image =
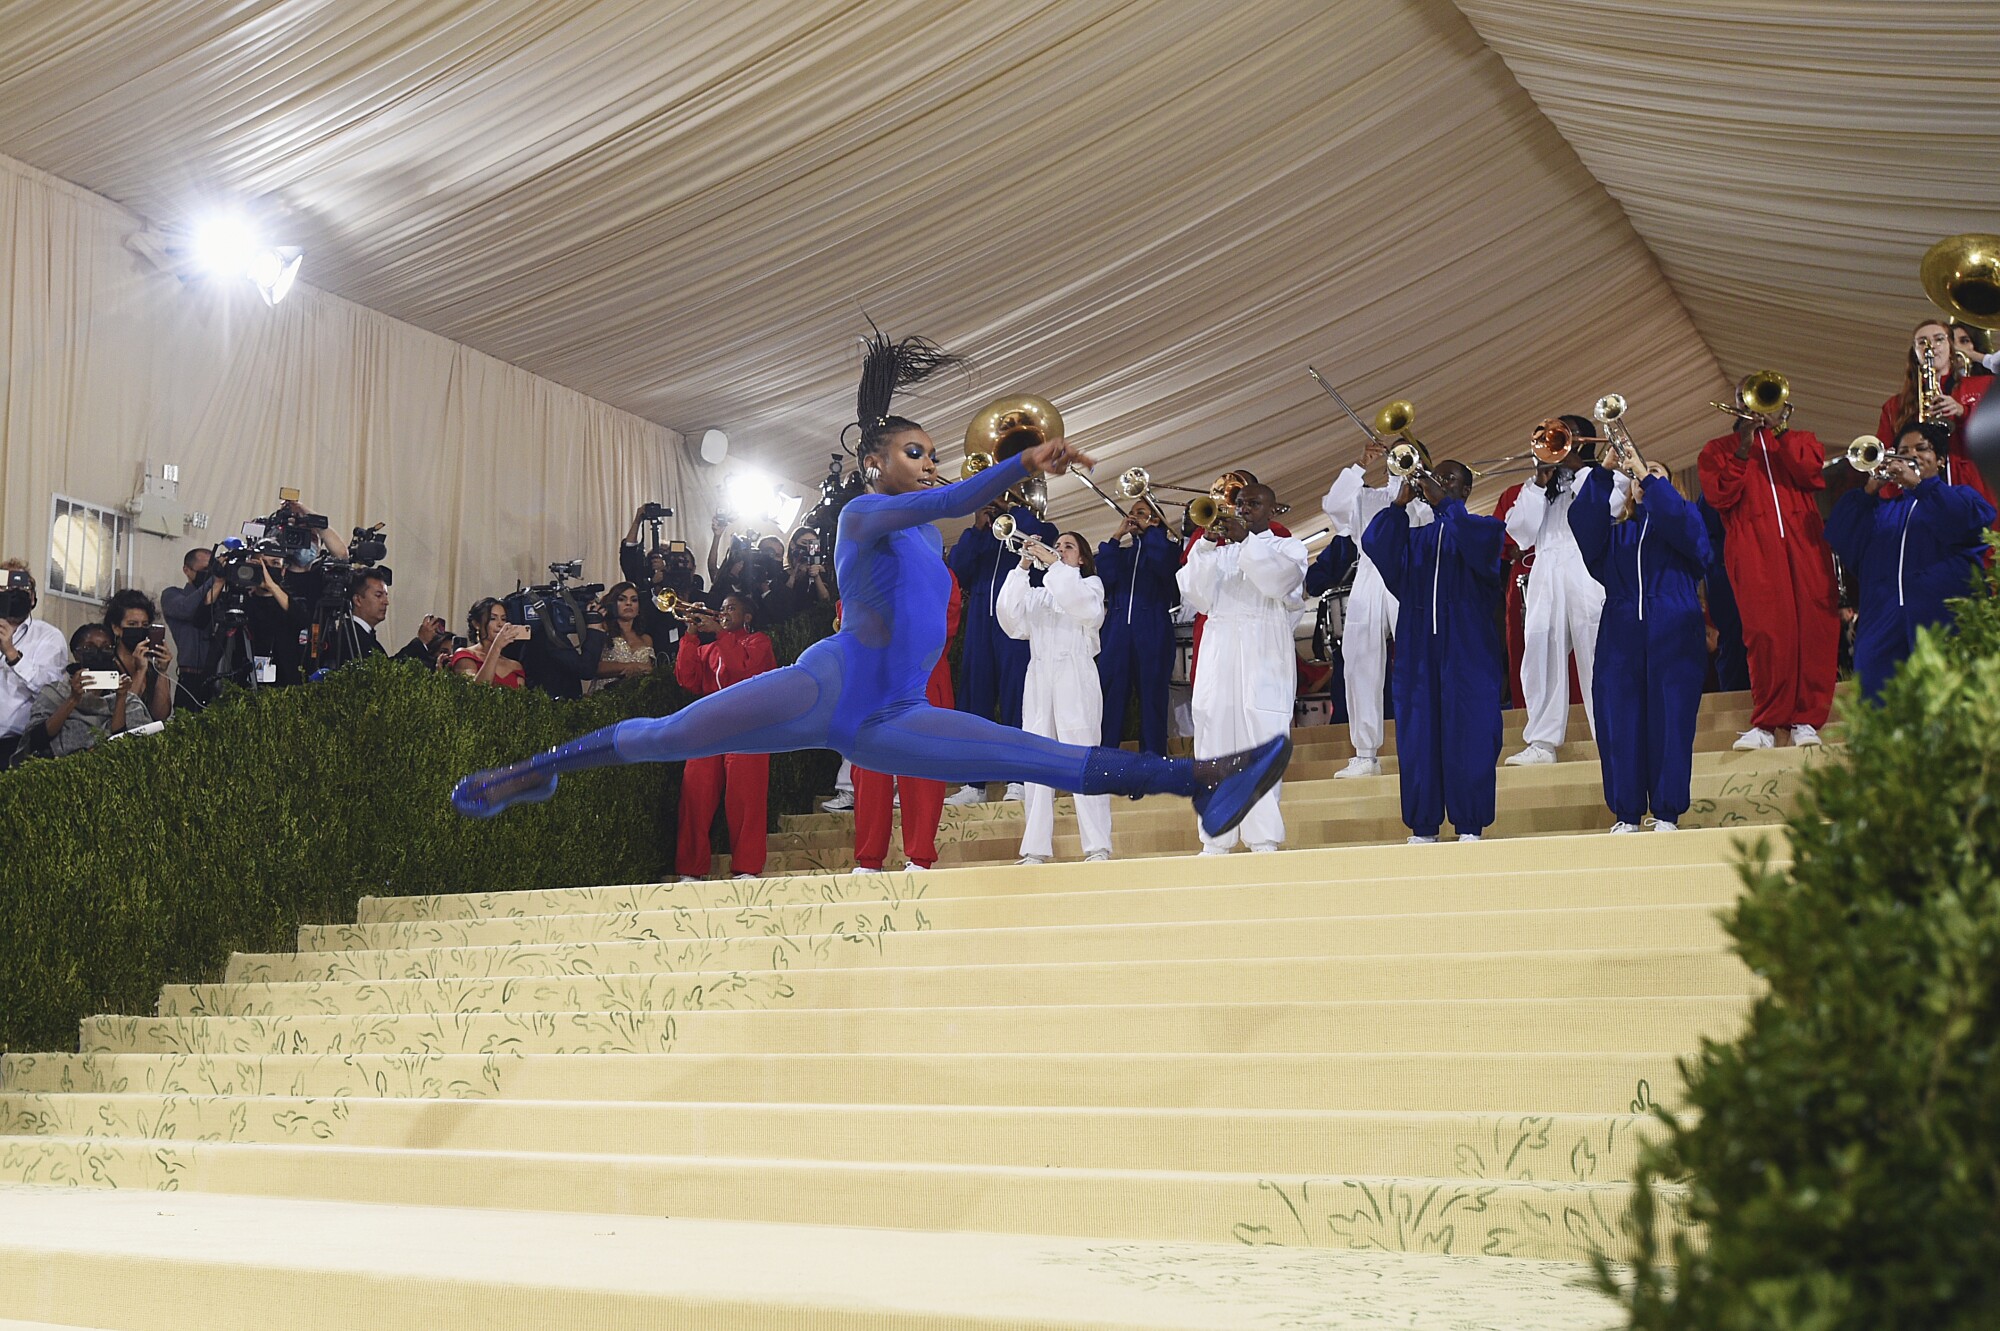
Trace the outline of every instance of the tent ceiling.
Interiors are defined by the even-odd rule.
[[[1461,0],[1460,7],[1625,211],[1731,377],[1769,365],[1791,376],[1801,421],[1833,445],[1874,428],[1881,401],[1899,388],[1909,329],[1932,313],[1915,276],[1923,250],[1947,233],[2000,228],[2000,6],[1951,0],[1738,0],[1725,8],[1695,0]]]
[[[864,308],[891,331],[922,331],[978,359],[977,377],[911,404],[947,445],[980,400],[1013,388],[1055,397],[1085,445],[1185,481],[1243,462],[1275,482],[1300,514],[1357,441],[1302,372],[1310,360],[1366,404],[1408,394],[1441,450],[1475,458],[1514,450],[1533,420],[1615,388],[1632,399],[1634,433],[1664,460],[1685,460],[1720,420],[1700,404],[1723,387],[1711,345],[1733,370],[1766,361],[1794,371],[1806,402],[1854,407],[1887,391],[1901,330],[1921,309],[1909,275],[1927,238],[1991,218],[1995,100],[1958,34],[1996,21],[1966,4],[1748,4],[1749,26],[1697,19],[1709,5],[1476,0],[1199,0],[596,0],[97,0],[0,0],[0,150],[171,223],[219,201],[250,201],[308,252],[307,280],[684,431],[723,426],[760,461],[801,481],[816,475],[852,404],[853,342]],[[1955,107],[1957,137],[1926,159],[1911,107]],[[1848,73],[1908,26],[1908,65]],[[1825,11],[1873,28],[1836,39],[1813,20]],[[1585,104],[1564,89],[1606,86],[1625,104]],[[1752,58],[1718,59],[1741,36]]]

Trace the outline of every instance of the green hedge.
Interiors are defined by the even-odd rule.
[[[1761,853],[1745,869],[1746,894],[1727,922],[1740,956],[1769,986],[1738,1041],[1708,1045],[1684,1067],[1693,1117],[1666,1118],[1667,1142],[1644,1160],[1632,1224],[1642,1243],[1634,1281],[1599,1276],[1625,1305],[1631,1326],[1649,1331],[1963,1331],[2000,1326],[2000,774],[2000,602],[1988,597],[1958,606],[1958,636],[1927,631],[1878,704],[1844,707],[1846,757],[1814,771],[1790,831],[1794,868],[1774,871]],[[1707,1244],[1651,1241],[1652,1182],[1683,1179]]]
[[[205,712],[176,715],[160,736],[114,742],[66,759],[32,761],[0,779],[0,1049],[74,1049],[77,1019],[89,1014],[152,1012],[161,983],[219,980],[231,951],[290,951],[300,923],[352,921],[359,896],[493,890],[655,880],[671,876],[680,766],[657,763],[565,776],[558,799],[479,823],[458,817],[447,803],[453,781],[469,771],[511,760],[629,716],[667,714],[688,700],[666,671],[574,703],[488,686],[378,658],[306,687],[231,695]],[[813,793],[830,787],[834,754],[779,755],[772,763],[772,815],[808,809]],[[773,632],[780,661],[789,661],[830,628],[830,615],[806,615]]]

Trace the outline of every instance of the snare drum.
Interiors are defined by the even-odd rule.
[[[1357,561],[1336,586],[1328,590],[1319,600],[1312,640],[1313,660],[1323,663],[1331,663],[1340,650],[1344,635],[1344,627],[1348,603],[1352,593],[1355,573],[1359,566]]]

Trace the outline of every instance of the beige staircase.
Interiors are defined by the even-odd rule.
[[[960,869],[365,900],[356,923],[307,927],[295,953],[235,957],[219,983],[167,986],[156,1015],[86,1019],[78,1052],[0,1060],[0,1279],[16,1316],[99,1328],[696,1326],[703,1327],[1603,1327],[1611,1306],[1580,1286],[1592,1251],[1622,1252],[1621,1217],[1648,1107],[1678,1086],[1674,1059],[1738,1025],[1756,983],[1727,951],[1715,914],[1733,898],[1739,830],[1774,818],[1812,752],[1727,753],[1742,707],[1729,698],[1703,721],[1709,829],[1636,836],[1507,836],[1476,845],[1349,844],[1271,854],[1014,868],[1002,812],[976,808]],[[1502,830],[1604,825],[1594,764],[1574,749],[1553,766],[1502,773]],[[1398,842],[1392,782],[1308,779],[1289,783],[1301,827]],[[1185,804],[1118,808],[1120,849],[1168,851]],[[1302,735],[1303,770],[1345,757],[1337,728]]]

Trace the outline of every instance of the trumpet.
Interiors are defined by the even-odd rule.
[[[1190,522],[1204,529],[1212,528],[1216,522],[1225,517],[1234,517],[1237,511],[1232,501],[1217,494],[1209,493],[1197,496],[1186,504],[1186,512]]]
[[[1855,438],[1846,448],[1843,455],[1829,461],[1828,468],[1843,462],[1864,475],[1881,475],[1889,462],[1898,460],[1914,464],[1915,458],[1911,455],[1892,451],[1880,438],[1872,434],[1863,434]]]
[[[991,525],[992,534],[1010,553],[1019,554],[1025,546],[1027,538],[1017,530],[1017,522],[1011,514],[1001,514],[994,519]]]
[[[1592,415],[1618,459],[1614,466],[1635,481],[1643,480],[1647,473],[1647,463],[1639,453],[1623,422],[1627,407],[1627,400],[1621,394],[1612,393],[1602,396],[1594,406]]]
[[[1773,429],[1782,429],[1791,412],[1789,380],[1775,370],[1759,370],[1744,376],[1738,383],[1733,404],[1710,401],[1711,407],[1754,424],[1768,422]]]
[[[1405,440],[1389,447],[1387,453],[1386,464],[1389,475],[1399,479],[1423,478],[1430,480],[1433,484],[1442,485],[1440,478],[1424,463],[1422,453],[1415,443]],[[1474,472],[1475,480],[1484,473]]]
[[[673,588],[665,588],[655,593],[651,599],[656,610],[663,614],[678,618],[685,618],[689,607]]]

